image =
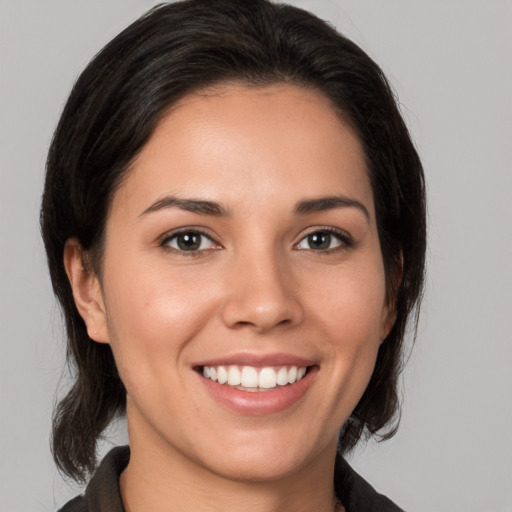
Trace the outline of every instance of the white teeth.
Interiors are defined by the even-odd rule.
[[[277,376],[276,371],[272,368],[264,368],[260,371],[258,383],[258,387],[265,389],[268,389],[276,387],[277,381]]]
[[[219,366],[217,369],[217,379],[220,384],[223,384],[227,382],[228,380],[228,373],[224,366]]]
[[[288,384],[288,371],[285,367],[281,367],[277,373],[277,384],[281,386]]]
[[[277,369],[273,367],[267,367],[259,368],[248,366],[244,366],[241,371],[238,366],[233,365],[229,366],[217,366],[203,367],[203,376],[214,381],[234,387],[239,387],[254,391],[258,389],[271,389],[276,387],[294,383],[302,379],[307,374],[307,368],[294,366],[286,367],[284,366]]]
[[[258,373],[256,369],[252,367],[246,366],[242,369],[241,378],[241,387],[252,388],[258,387]]]
[[[228,384],[231,386],[237,386],[241,384],[241,377],[240,370],[235,366],[230,366],[228,372]]]

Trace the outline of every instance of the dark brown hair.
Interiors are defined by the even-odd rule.
[[[53,287],[64,314],[68,340],[68,357],[75,383],[54,410],[52,448],[58,468],[75,479],[84,479],[96,466],[96,442],[114,418],[125,413],[126,393],[109,346],[91,341],[76,307],[62,261],[66,239],[76,237],[89,254],[96,255],[94,269],[100,273],[102,244],[109,205],[114,191],[168,108],[185,95],[206,86],[232,81],[261,87],[283,82],[314,88],[329,98],[359,137],[365,151],[375,202],[379,235],[386,272],[388,299],[396,305],[396,322],[379,351],[375,369],[366,391],[340,433],[339,445],[342,452],[349,450],[367,433],[387,438],[395,432],[398,415],[397,379],[401,369],[404,334],[409,317],[419,306],[423,286],[426,242],[424,177],[421,164],[383,72],[360,48],[313,15],[298,8],[262,0],[188,0],[157,6],[123,31],[94,58],[76,82],[62,114],[49,151],[41,214],[41,225]]]

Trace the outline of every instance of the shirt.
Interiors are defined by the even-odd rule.
[[[103,460],[86,488],[84,495],[76,497],[61,508],[58,512],[124,512],[119,485],[119,477],[129,462],[130,450],[128,446],[113,448]],[[338,455],[336,461],[334,479],[336,496],[348,512],[405,512],[386,497],[380,494],[368,483],[362,477],[356,473],[342,457]]]

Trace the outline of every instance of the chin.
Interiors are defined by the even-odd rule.
[[[254,435],[257,439],[237,446],[231,443],[229,448],[209,452],[208,460],[203,458],[202,464],[211,471],[224,478],[234,481],[251,483],[278,482],[294,475],[312,464],[317,460],[334,457],[336,450],[336,442],[329,443],[327,447],[308,446],[307,443],[299,443],[297,438],[293,440],[285,440],[281,438],[272,440],[267,436]]]
[[[239,482],[252,483],[259,483],[278,482],[291,476],[297,472],[302,468],[305,461],[300,458],[286,457],[286,454],[281,454],[277,457],[272,458],[268,457],[263,458],[260,453],[260,457],[225,457],[220,464],[209,465],[210,471],[228,480]]]

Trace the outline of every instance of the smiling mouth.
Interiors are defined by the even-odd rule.
[[[198,372],[202,374],[204,378],[208,379],[223,385],[243,391],[253,392],[258,391],[269,391],[278,390],[302,380],[308,372],[309,367],[301,366],[260,367],[231,365],[227,366],[217,365],[219,366],[204,366],[197,368]]]

